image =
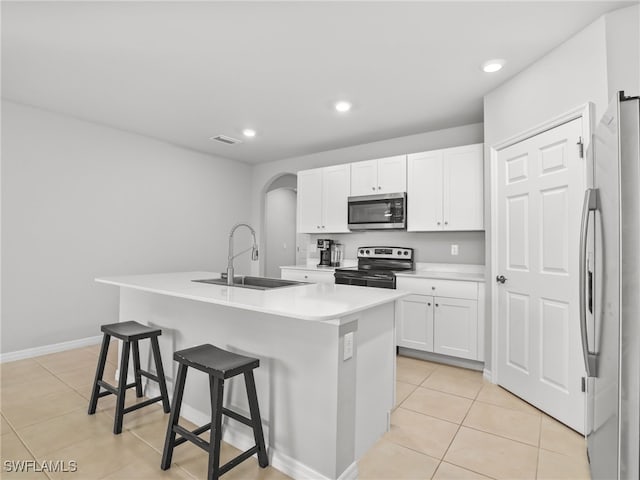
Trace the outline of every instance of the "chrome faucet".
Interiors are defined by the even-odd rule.
[[[258,248],[254,229],[249,225],[245,223],[238,223],[232,227],[229,236],[228,261],[227,272],[227,285],[232,286],[234,282],[234,274],[233,259],[238,256],[250,250],[252,251],[251,258],[254,261],[258,260]],[[251,232],[253,239],[253,246],[234,255],[233,251],[233,236],[236,230],[242,226],[247,227]]]

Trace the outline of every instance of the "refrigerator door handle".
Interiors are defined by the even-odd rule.
[[[587,268],[587,249],[590,212],[597,210],[597,189],[590,189],[585,191],[581,223],[580,235],[579,262],[579,302],[580,324],[581,337],[586,373],[588,377],[593,377],[597,375],[596,366],[597,354],[589,349],[587,330],[587,300],[586,296]]]

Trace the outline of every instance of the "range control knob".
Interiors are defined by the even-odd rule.
[[[409,251],[405,250],[404,253],[405,256],[408,256],[409,255]]]
[[[365,252],[367,255],[370,254],[370,250],[366,250],[366,252]]]

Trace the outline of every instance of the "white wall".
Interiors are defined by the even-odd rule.
[[[267,192],[265,210],[265,232],[266,253],[263,257],[265,261],[265,275],[269,277],[280,278],[280,266],[287,265],[292,265],[296,263],[296,193],[293,189],[283,188],[279,188]]]
[[[222,271],[226,269],[227,235],[234,222],[248,220],[250,216],[250,166],[190,151],[158,141],[10,102],[2,101],[2,353],[100,335],[99,324],[118,322],[118,292],[116,288],[97,284],[92,280],[98,276],[169,271],[206,270]],[[249,260],[239,257],[236,262],[240,273],[248,273]],[[249,244],[249,238],[238,234],[237,245]]]
[[[638,6],[632,6],[603,16],[511,79],[484,97],[485,177],[485,220],[486,238],[485,254],[487,269],[487,298],[492,299],[495,282],[490,278],[491,248],[492,243],[490,214],[491,202],[491,177],[489,152],[491,147],[509,138],[588,102],[593,102],[595,109],[594,122],[598,121],[606,109],[610,98],[617,90],[624,89],[629,94],[638,94],[640,52],[638,42]],[[486,365],[491,369],[491,323],[492,319],[491,302],[486,302]]]
[[[264,206],[262,202],[265,190],[274,178],[284,173],[294,173],[301,170],[401,154],[417,152],[483,142],[483,125],[479,123],[391,139],[297,157],[256,165],[253,170],[253,224],[260,225],[260,220],[264,215]],[[449,233],[437,234],[408,234],[404,232],[395,232],[385,236],[385,241],[398,245],[404,245],[410,237],[419,242],[422,258],[439,258],[439,253],[448,248],[453,234]],[[484,233],[471,233],[473,247],[465,250],[471,254],[472,262],[465,262],[466,257],[449,257],[440,261],[448,263],[484,263]],[[460,244],[469,238],[469,234],[460,234]],[[341,239],[354,234],[346,234],[339,237],[345,244],[350,241]],[[337,235],[325,235],[329,238],[338,237]],[[367,234],[355,234],[362,237]]]

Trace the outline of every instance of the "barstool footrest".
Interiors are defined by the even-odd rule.
[[[173,430],[183,438],[176,439],[174,445],[175,446],[179,445],[187,441],[189,441],[193,443],[207,452],[209,451],[209,443],[198,436],[200,434],[204,432],[210,428],[211,424],[208,424],[193,431],[188,430],[183,427],[179,425],[174,425]]]
[[[219,468],[219,475],[222,475],[242,462],[246,460],[258,452],[258,448],[259,447],[255,446],[237,456]]]
[[[252,423],[251,419],[248,418],[240,414],[225,407],[222,408],[222,413],[233,419],[250,427],[253,427],[253,423]]]
[[[143,370],[139,370],[139,373],[143,376],[152,380],[158,383],[159,383],[159,378],[155,375],[149,372]]]
[[[157,396],[139,403],[137,403],[133,405],[123,409],[123,414],[129,413],[130,412],[157,402],[162,400],[164,398],[161,396]]]

